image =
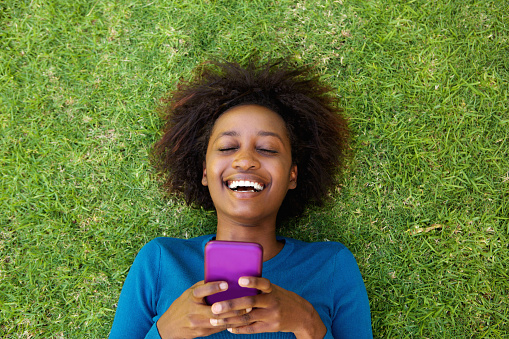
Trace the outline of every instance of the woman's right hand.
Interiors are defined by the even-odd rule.
[[[207,283],[200,281],[191,287],[172,303],[168,310],[163,314],[157,322],[157,327],[162,339],[185,338],[193,338],[207,336],[225,330],[227,326],[215,326],[211,324],[211,319],[219,317],[212,312],[211,307],[205,303],[205,297],[228,289],[228,284],[225,282],[211,282]],[[246,313],[246,311],[232,311],[230,315],[222,314],[221,317],[230,316],[238,316]]]

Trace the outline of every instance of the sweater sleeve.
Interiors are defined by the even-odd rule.
[[[110,339],[125,338],[141,338],[161,339],[156,326],[156,304],[158,289],[158,281],[160,270],[161,251],[159,246],[155,241],[151,241],[142,248],[138,254],[132,266],[124,283],[120,296],[112,328],[109,337]]]
[[[373,338],[371,324],[371,320],[369,302],[364,283],[354,256],[348,249],[344,248],[336,254],[332,279],[331,286],[336,286],[335,291],[335,306],[332,325],[332,336],[335,338],[349,338],[364,339]]]

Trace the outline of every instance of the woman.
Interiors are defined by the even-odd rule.
[[[217,215],[217,234],[186,240],[159,237],[143,247],[132,266],[122,291],[110,338],[193,338],[197,337],[224,338],[234,335],[253,334],[248,338],[372,338],[369,305],[363,281],[354,258],[345,246],[336,242],[307,243],[275,235],[278,227],[292,218],[298,217],[308,204],[320,204],[334,186],[348,148],[348,131],[346,121],[332,102],[329,89],[303,69],[280,63],[258,67],[252,63],[246,67],[233,63],[212,63],[201,69],[201,73],[192,82],[181,85],[166,101],[165,111],[167,121],[162,138],[156,145],[154,154],[157,167],[165,174],[167,191],[182,195],[189,204],[206,208],[215,208]],[[203,279],[203,248],[211,239],[256,242],[263,246],[263,277],[241,277],[239,285],[258,289],[261,294],[206,305],[205,297],[228,289],[227,283],[221,281],[205,283]]]

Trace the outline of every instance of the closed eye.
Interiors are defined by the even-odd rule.
[[[219,150],[220,152],[224,152],[233,151],[237,149],[237,147],[226,147],[222,148],[219,148]]]
[[[258,149],[259,152],[264,153],[273,154],[277,154],[278,152],[278,151],[270,149]]]

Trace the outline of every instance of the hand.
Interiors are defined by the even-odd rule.
[[[192,338],[210,335],[227,329],[225,325],[213,326],[210,319],[217,317],[211,310],[211,306],[207,305],[205,301],[205,297],[228,289],[228,284],[225,282],[214,282],[204,283],[204,281],[200,281],[185,291],[180,297],[176,299],[165,313],[160,318],[157,322],[157,327],[160,334],[163,339],[178,338],[182,339],[187,338]],[[225,312],[221,315],[228,317],[235,317],[245,314],[247,310],[242,310]]]
[[[211,318],[211,323],[221,328],[225,327],[231,332],[237,334],[246,334],[270,332],[293,332],[297,338],[323,338],[327,330],[320,317],[312,305],[306,300],[295,293],[270,283],[269,279],[254,277],[240,277],[239,285],[260,290],[261,294],[216,303],[212,305],[212,311],[217,318]],[[231,318],[230,313],[253,309],[251,311]]]

